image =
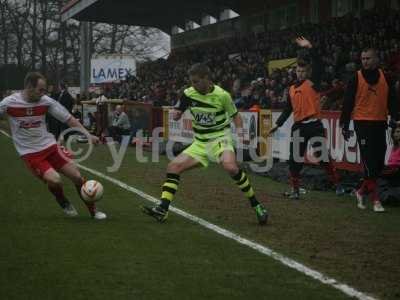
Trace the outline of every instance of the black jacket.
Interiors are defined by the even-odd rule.
[[[75,102],[73,97],[71,96],[67,90],[65,90],[61,92],[58,99],[59,103],[65,107],[71,114],[74,105],[74,101]]]

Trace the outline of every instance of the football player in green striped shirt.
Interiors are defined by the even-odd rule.
[[[144,206],[143,211],[160,222],[167,220],[169,206],[177,192],[181,174],[185,171],[200,165],[207,167],[210,161],[215,161],[221,164],[246,196],[254,209],[259,223],[264,225],[267,221],[268,215],[266,210],[257,200],[250,182],[245,172],[238,167],[234,150],[230,123],[234,122],[239,139],[243,139],[242,120],[233,103],[230,94],[220,87],[212,83],[210,70],[205,64],[194,64],[189,71],[189,76],[192,86],[184,91],[179,107],[173,112],[175,120],[179,120],[186,109],[190,109],[193,119],[194,142],[170,163],[167,168],[167,178],[162,186],[161,203],[156,206]]]

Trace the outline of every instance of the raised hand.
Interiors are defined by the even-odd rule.
[[[302,36],[295,38],[295,43],[296,41],[297,45],[303,48],[308,48],[308,49],[312,48],[312,46],[311,42]]]

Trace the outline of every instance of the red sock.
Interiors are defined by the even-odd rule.
[[[332,162],[330,162],[324,166],[325,170],[326,171],[330,181],[336,186],[338,185],[340,178]]]
[[[362,194],[371,194],[372,201],[375,202],[380,201],[378,193],[378,189],[376,179],[375,179],[367,178],[369,179],[364,179],[363,183],[359,190],[359,193]]]
[[[374,180],[372,179],[366,179],[366,187],[367,193],[371,193],[373,191],[374,187]]]
[[[372,197],[372,201],[375,203],[380,201],[378,193],[378,188],[377,183],[375,179],[370,179],[370,187],[369,191],[370,191]]]
[[[371,191],[371,179],[364,179],[361,186],[358,191],[358,193],[363,195],[366,194],[370,193]]]
[[[95,216],[94,215],[96,211],[96,207],[95,203],[89,203],[84,200],[81,195],[81,190],[82,186],[86,181],[86,180],[83,176],[80,183],[75,185],[77,192],[80,198],[86,206],[88,209],[91,216]]]
[[[365,178],[362,182],[361,186],[360,187],[357,191],[359,194],[363,195],[365,191],[366,187],[366,182]]]
[[[84,201],[85,204],[88,209],[89,212],[91,216],[94,216],[96,212],[96,208],[95,203],[88,203]]]
[[[69,202],[67,198],[66,200],[62,186],[58,185],[48,185],[48,188],[51,193],[55,196],[56,200],[61,207],[64,209]]]

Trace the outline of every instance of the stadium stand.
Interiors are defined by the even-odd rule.
[[[107,98],[121,98],[153,103],[157,105],[174,105],[188,82],[186,71],[191,64],[201,61],[205,62],[213,69],[216,83],[230,91],[238,108],[248,109],[257,103],[263,108],[280,109],[285,104],[285,90],[295,79],[294,67],[276,69],[269,73],[266,67],[267,61],[302,56],[302,52],[297,50],[292,40],[294,36],[301,35],[307,36],[317,46],[324,63],[323,88],[323,109],[332,110],[340,109],[344,87],[349,75],[360,67],[360,52],[364,47],[373,45],[378,48],[383,67],[399,80],[400,46],[400,12],[395,10],[375,11],[364,11],[360,17],[349,15],[334,19],[325,25],[303,24],[288,29],[232,38],[174,50],[168,58],[143,64],[139,67],[138,76],[105,88]]]

